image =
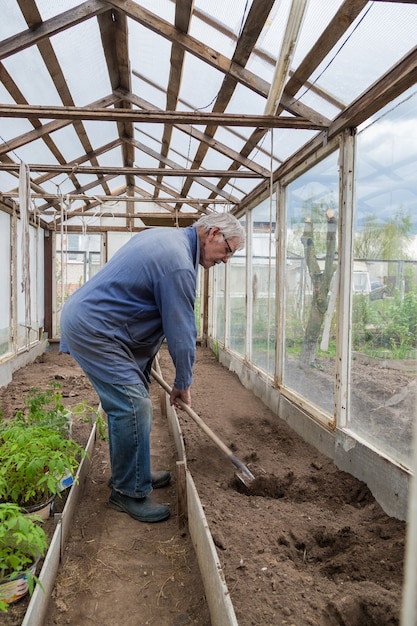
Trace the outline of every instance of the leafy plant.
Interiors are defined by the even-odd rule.
[[[378,215],[369,215],[367,216],[360,232],[357,231],[354,242],[354,256],[358,259],[404,259],[408,258],[407,251],[409,242],[412,240],[413,219],[410,213],[399,206],[394,215],[382,222]]]
[[[382,341],[389,345],[392,349],[400,347],[408,349],[417,347],[417,292],[409,292],[402,299],[397,293],[391,305],[382,337]]]
[[[43,391],[35,387],[30,389],[26,395],[25,400],[25,409],[17,412],[15,416],[15,421],[25,426],[35,425],[49,428],[57,431],[66,436],[70,435],[71,417],[71,412],[64,405],[62,401],[62,386],[55,381],[51,381],[47,389]]]
[[[13,423],[7,428],[3,428],[0,432],[0,456],[1,460],[0,471],[0,502],[12,501],[24,507],[46,501],[49,497],[60,493],[59,481],[68,471],[74,473],[84,452],[81,446],[72,439],[66,438],[59,433],[43,426],[25,425],[18,423]]]
[[[38,388],[31,388],[28,392],[25,399],[25,409],[17,411],[15,418],[15,422],[26,426],[33,425],[45,427],[58,432],[65,436],[71,436],[71,426],[73,417],[76,416],[83,421],[96,423],[99,436],[102,440],[107,440],[106,429],[106,424],[103,418],[98,411],[85,402],[81,402],[76,405],[69,408],[64,405],[62,399],[62,386],[55,381],[51,381],[47,389],[43,391]],[[2,415],[0,410],[0,431],[2,427]]]
[[[354,309],[353,326],[355,330],[354,339],[355,348],[372,355],[395,359],[407,359],[417,347],[417,291],[411,291],[402,297],[396,292],[393,299],[375,302],[369,302],[366,298],[362,298],[361,308]]]
[[[36,515],[24,514],[17,504],[9,503],[0,503],[0,580],[6,577],[17,578],[20,574],[25,574],[28,584],[29,592],[32,593],[36,576],[32,575],[31,566],[46,553],[48,545],[47,535],[41,526],[37,523],[40,518]],[[7,612],[8,603],[2,598],[0,589],[0,611]]]
[[[218,361],[219,359],[220,350],[219,346],[219,342],[216,338],[213,343],[212,349],[215,356]]]
[[[108,439],[106,427],[106,422],[102,416],[99,410],[92,407],[85,402],[80,402],[76,407],[72,409],[72,413],[80,419],[85,422],[91,422],[96,423],[97,430],[100,440],[107,441]]]

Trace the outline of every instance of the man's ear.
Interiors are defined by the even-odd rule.
[[[209,236],[210,234],[212,238],[214,238],[219,234],[220,230],[220,228],[216,226],[210,229]]]

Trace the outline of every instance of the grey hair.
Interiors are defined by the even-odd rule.
[[[202,216],[194,223],[194,227],[203,229],[204,232],[208,233],[212,228],[217,227],[219,228],[221,233],[225,239],[237,238],[239,240],[239,244],[236,248],[237,251],[243,248],[245,244],[245,230],[241,223],[230,213],[211,213]]]

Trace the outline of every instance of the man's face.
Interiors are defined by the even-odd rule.
[[[236,238],[226,239],[223,236],[218,227],[213,227],[200,243],[200,264],[207,269],[221,262],[226,263],[235,252],[239,242]]]

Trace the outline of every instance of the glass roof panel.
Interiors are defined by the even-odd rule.
[[[231,159],[214,150],[209,150],[204,160],[204,169],[216,169],[225,170],[229,168],[232,163]]]
[[[61,13],[84,3],[79,0],[67,0],[63,3],[56,0],[37,0],[37,6],[43,20],[47,20]]]
[[[135,140],[140,143],[144,144],[157,153],[160,154],[161,150],[161,145],[163,130],[163,125],[155,124],[149,124],[147,125],[143,124],[141,125],[135,126]]]
[[[97,121],[85,120],[83,124],[93,149],[96,150],[108,143],[118,139],[117,125],[115,122],[105,121]]]
[[[18,171],[14,174],[11,172],[0,170],[0,193],[3,192],[9,191],[17,187],[19,183],[18,178]]]
[[[80,157],[85,152],[80,140],[73,126],[74,125],[68,125],[50,134],[52,139],[58,147],[60,152],[64,157],[67,162],[73,161]],[[44,162],[50,162],[49,160]]]
[[[210,0],[209,4],[206,0],[195,0],[194,4],[195,8],[214,16],[216,20],[232,29],[235,35],[239,34],[249,12],[252,2],[248,0],[248,1],[244,3],[239,0],[230,0],[226,1],[222,0]]]
[[[246,67],[259,76],[270,82],[272,81],[276,61],[281,49],[290,7],[290,0],[283,0],[275,2],[267,20],[257,41],[255,50],[251,54]],[[258,51],[263,51],[272,57],[274,63],[268,63],[259,56]]]
[[[0,21],[0,39],[6,39],[27,29],[27,25],[20,10],[16,0],[2,0],[1,5],[2,18]],[[4,19],[6,15],[8,19]]]
[[[137,180],[136,185],[139,189],[144,191],[149,194],[153,194],[154,190],[154,186],[145,180],[140,177],[137,177]]]
[[[157,168],[159,164],[158,160],[156,156],[155,157],[141,150],[135,150],[135,160],[134,167],[151,168]]]
[[[251,158],[257,165],[261,165],[269,171],[271,168],[271,159],[272,161],[272,169],[275,169],[279,165],[279,160],[275,158],[274,154],[279,145],[276,144],[275,139],[277,131],[276,129],[269,129],[257,147],[253,154],[251,154]]]
[[[240,199],[242,198],[245,193],[248,193],[259,184],[260,180],[254,179],[230,178],[230,182],[224,186],[224,191],[229,194]]]
[[[295,152],[306,143],[313,138],[317,131],[311,131],[303,129],[274,129],[273,136],[274,150],[279,152],[279,158],[283,161]]]
[[[171,147],[170,151],[168,155],[168,158],[176,168],[185,168],[190,166],[191,164],[191,160],[189,160],[181,154],[175,149]]]
[[[208,46],[213,49],[229,58],[232,56],[236,45],[236,38],[231,30],[224,24],[220,24],[215,13],[209,18],[213,21],[210,24],[207,19],[202,19],[197,16],[193,16],[190,26],[189,34],[196,39],[203,42]],[[203,11],[207,13],[207,3],[204,2]]]
[[[264,113],[266,103],[266,99],[262,96],[241,85],[237,85],[227,109],[227,113],[261,115]]]
[[[166,97],[165,90],[161,87],[157,87],[144,80],[133,73],[132,76],[132,91],[136,94],[140,94],[141,99],[143,99],[148,106],[144,106],[145,110],[151,108],[164,110],[166,106]]]
[[[96,182],[98,186],[100,184],[95,175],[89,174],[81,174],[75,170],[74,175],[77,179],[80,184],[83,188],[91,183],[92,183]],[[69,180],[71,175],[67,173],[63,175],[66,177],[65,180]]]
[[[7,57],[2,61],[6,69],[12,77],[18,88],[27,102],[34,105],[55,105],[62,104],[54,84],[41,56],[37,47],[32,46],[14,55]]]
[[[169,184],[171,188],[177,192],[180,192],[185,180],[186,179],[182,177],[178,177],[170,176],[169,179]]]
[[[202,185],[197,181],[194,179],[190,188],[189,195],[192,198],[199,199],[203,199],[207,198],[210,194],[210,190]]]
[[[116,177],[108,181],[108,185],[112,193],[117,190],[124,189],[125,189],[126,185],[126,181],[124,176],[116,176]],[[97,193],[100,195],[100,192]]]
[[[129,41],[129,54],[132,71],[136,71],[139,75],[154,81],[165,90],[169,79],[171,44],[167,39],[142,26],[133,20],[128,19]],[[148,96],[146,84],[143,84],[143,90],[136,93],[150,102],[153,102]]]
[[[243,127],[239,127],[218,127],[215,137],[217,142],[218,141],[229,147],[237,152],[240,152],[245,144],[249,136],[249,129]]]
[[[53,179],[49,179],[42,182],[42,189],[46,191],[47,193],[52,194],[56,194],[57,192],[57,185],[59,185],[61,181],[62,183],[67,179],[67,175],[65,174],[61,174],[58,176],[53,177]],[[39,175],[37,175],[35,179],[35,177],[32,177],[36,180]],[[42,205],[44,201],[42,199],[41,203]]]
[[[102,166],[106,166],[115,167],[122,166],[122,161],[121,148],[117,147],[100,154],[97,158],[98,163]]]
[[[63,32],[51,37],[51,42],[59,61],[63,73],[74,102],[75,106],[84,106],[110,94],[112,90],[110,83],[97,20],[89,19]]]
[[[42,138],[40,138],[28,144],[24,145],[19,148],[19,158],[24,162],[28,164],[33,163],[43,164],[41,163],[50,164],[57,164],[57,160],[53,155]]]
[[[33,126],[29,121],[25,119],[15,118],[0,118],[0,138],[2,142],[6,143],[14,138],[19,137],[32,130],[33,130]],[[13,150],[15,157],[19,152],[19,147],[15,147]]]
[[[9,90],[5,87],[1,81],[0,82],[0,101],[4,104],[15,104],[15,101],[10,94]]]
[[[174,23],[175,9],[175,2],[172,2],[172,0],[141,0],[140,3],[141,6],[162,18],[172,24]]]
[[[298,40],[294,52],[293,61],[291,65],[292,69],[297,68],[337,12],[342,4],[344,0],[308,0],[304,18]]]
[[[195,155],[196,150],[198,149],[199,143],[196,139],[174,127],[172,134],[171,151],[170,158],[178,161],[181,155],[182,165],[191,165]]]
[[[182,102],[188,102],[190,107],[196,110],[212,110],[213,101],[217,95],[223,81],[224,76],[223,73],[218,71],[196,57],[190,54],[185,54],[183,76],[180,92],[180,97]],[[187,110],[182,105],[178,109]]]
[[[267,83],[268,87],[272,81],[275,68],[276,58],[270,61],[268,57],[259,52],[255,49],[252,53],[245,67],[258,77],[263,79]]]
[[[321,115],[330,120],[334,119],[339,114],[342,109],[342,104],[338,106],[339,100],[327,101],[324,97],[320,97],[314,90],[308,86],[304,86],[301,92],[299,92],[297,99],[314,111],[318,111]],[[343,106],[347,104],[344,102]]]
[[[415,45],[416,37],[417,11],[417,5],[408,5],[379,2],[374,2],[369,4],[344,36],[343,40],[330,52],[314,73],[313,78],[318,84],[341,100],[347,102],[351,101],[361,94],[366,88],[382,75],[410,49]],[[352,67],[357,71],[352,73]]]

